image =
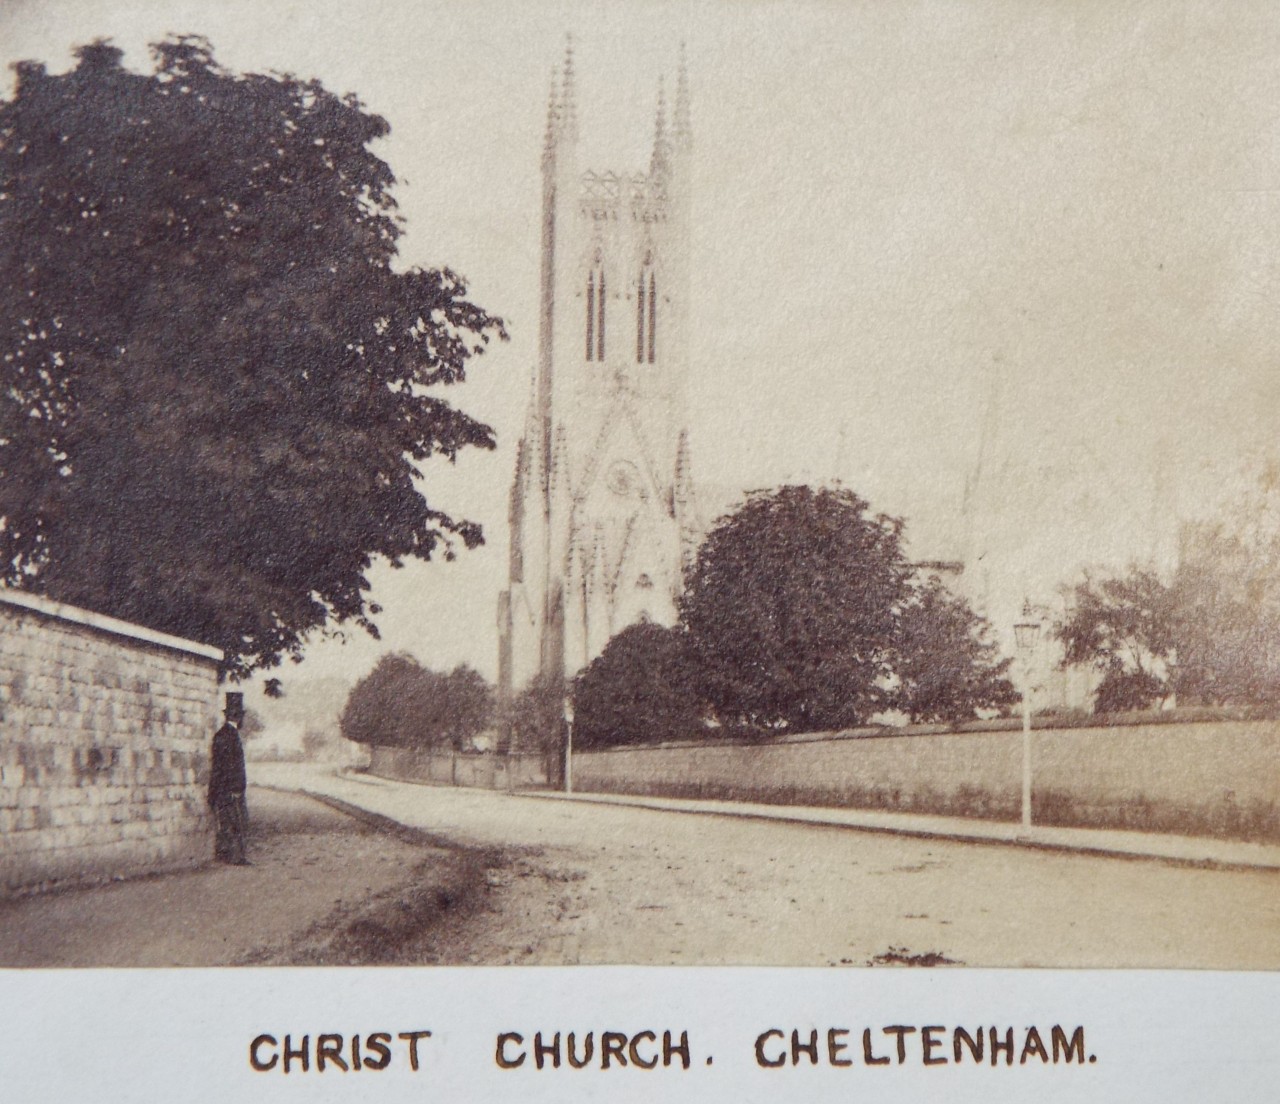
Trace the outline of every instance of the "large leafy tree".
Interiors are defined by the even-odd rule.
[[[371,672],[353,686],[340,717],[339,728],[345,739],[364,744],[424,749],[441,748],[463,749],[493,720],[494,690],[476,670],[462,664],[449,673],[440,673],[424,667],[408,653],[390,653],[383,656]]]
[[[1256,705],[1280,701],[1280,538],[1232,529],[1222,522],[1192,526],[1184,536],[1182,554],[1171,588],[1176,601],[1175,626],[1177,645],[1176,679],[1178,692],[1186,699],[1211,704]]]
[[[751,495],[739,511],[720,521],[706,539],[688,576],[680,607],[708,699],[722,719],[804,730],[853,726],[892,704],[888,689],[900,613],[909,596],[912,568],[902,551],[902,520],[868,513],[867,502],[844,488],[817,489],[795,485]]]
[[[371,672],[353,685],[339,718],[339,730],[344,739],[360,744],[411,748],[419,743],[414,719],[428,707],[426,671],[416,659],[407,653],[389,653],[381,657]]]
[[[1151,569],[1133,565],[1125,575],[1102,578],[1087,576],[1068,592],[1068,615],[1055,632],[1063,647],[1064,665],[1090,665],[1102,674],[1094,706],[1100,712],[1147,708],[1165,698],[1173,689],[1169,675],[1178,644],[1177,593]]]
[[[685,632],[679,629],[641,622],[625,629],[610,640],[603,652],[576,677],[574,685],[575,743],[583,748],[644,744],[691,735],[698,729],[700,706],[695,672]]]
[[[990,635],[989,623],[975,613],[965,599],[951,593],[935,575],[913,582],[910,596],[902,607],[893,665],[895,680],[892,703],[915,722],[956,722],[974,718],[980,711],[1005,709],[1018,700],[1018,693],[1006,675],[1012,661],[1001,657]]]
[[[350,620],[374,632],[367,571],[377,556],[396,564],[480,542],[480,529],[432,507],[417,486],[422,461],[494,444],[491,430],[443,401],[434,385],[454,383],[503,324],[468,300],[465,282],[448,270],[398,269],[393,172],[368,148],[389,126],[355,100],[290,76],[236,75],[217,65],[207,41],[183,36],[154,46],[154,72],[129,72],[115,47],[100,42],[80,49],[75,69],[58,76],[31,62],[17,66],[16,92],[0,109],[0,580],[224,648],[233,677],[299,653],[305,633]]]
[[[459,750],[469,746],[473,737],[481,733],[493,721],[495,706],[495,690],[481,674],[468,665],[462,664],[446,674],[434,675],[431,708],[421,720],[428,733],[428,740],[436,746],[446,745]]]

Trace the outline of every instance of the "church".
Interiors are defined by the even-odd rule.
[[[670,118],[661,86],[648,171],[632,173],[586,169],[580,148],[572,45],[559,78],[553,79],[542,160],[541,249],[538,350],[526,423],[517,450],[509,510],[510,544],[508,584],[499,599],[499,693],[506,700],[536,679],[571,677],[601,652],[611,637],[635,622],[675,623],[684,567],[694,555],[699,535],[693,494],[684,392],[688,370],[691,122],[687,73],[682,57]]]

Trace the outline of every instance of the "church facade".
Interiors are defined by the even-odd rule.
[[[537,359],[525,428],[518,446],[509,508],[510,552],[508,584],[499,601],[499,691],[507,698],[536,679],[570,677],[597,656],[611,637],[638,620],[673,625],[685,566],[694,554],[697,536],[683,386],[688,372],[690,168],[692,145],[687,74],[682,60],[670,119],[661,87],[649,170],[632,174],[586,170],[580,157],[574,66],[570,49],[560,82],[553,81],[542,161],[540,310]]]

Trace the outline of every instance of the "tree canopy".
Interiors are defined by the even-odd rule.
[[[500,744],[505,750],[513,752],[548,752],[562,747],[565,734],[564,703],[568,687],[565,678],[540,673],[525,687],[504,704],[499,721]]]
[[[478,672],[463,664],[446,674],[431,671],[407,653],[390,653],[383,656],[373,670],[353,687],[338,722],[343,738],[358,743],[395,747],[464,749],[493,720],[494,691]]]
[[[1255,705],[1280,701],[1280,536],[1240,531],[1221,522],[1192,526],[1184,535],[1180,561],[1171,586],[1175,606],[1176,658],[1176,688],[1183,698],[1206,704]]]
[[[182,36],[155,45],[153,73],[124,69],[120,51],[103,41],[79,49],[76,67],[59,76],[34,63],[20,64],[15,94],[0,109],[0,581],[224,648],[233,677],[299,655],[305,633],[351,620],[376,634],[367,573],[377,556],[397,565],[481,542],[480,528],[429,505],[417,483],[424,460],[495,445],[492,430],[443,401],[434,386],[461,381],[469,360],[504,331],[502,322],[468,300],[465,282],[450,270],[396,269],[399,237],[392,170],[368,148],[390,128],[357,101],[290,75],[232,74],[217,63],[206,40]]]
[[[1171,693],[1170,672],[1178,641],[1177,593],[1151,569],[1133,565],[1125,575],[1098,579],[1088,575],[1069,592],[1067,617],[1055,632],[1062,644],[1064,665],[1091,665],[1103,675],[1094,699],[1098,713],[1148,708]]]
[[[1178,565],[1166,579],[1149,566],[1133,565],[1126,572],[1099,579],[1088,577],[1068,590],[1068,616],[1057,632],[1064,645],[1064,665],[1090,665],[1104,674],[1094,702],[1097,712],[1146,708],[1176,694],[1182,704],[1253,706],[1273,704],[1280,699],[1280,540],[1274,502],[1250,500],[1247,516],[1194,523],[1183,531]]]
[[[895,708],[908,715],[913,722],[955,722],[973,718],[980,710],[1003,709],[1019,701],[1018,692],[1006,675],[1013,660],[1000,657],[986,620],[976,615],[965,600],[951,593],[936,576],[913,582],[911,593],[901,609],[898,640],[892,664],[895,678],[892,700]]]
[[[868,503],[850,490],[790,486],[751,495],[739,511],[720,521],[707,538],[688,577],[680,607],[701,689],[722,721],[805,730],[845,727],[867,722],[875,713],[900,707],[919,717],[956,719],[1007,703],[1011,690],[979,620],[965,604],[934,585],[918,586],[902,547],[903,520],[869,513]]]
[[[574,682],[575,744],[585,748],[651,743],[690,735],[696,730],[700,707],[696,676],[684,630],[640,622],[627,628],[611,639],[602,653],[578,675]]]
[[[859,723],[886,703],[881,681],[889,674],[887,645],[894,639],[894,613],[905,597],[910,571],[901,548],[899,519],[867,516],[867,502],[847,490],[786,486],[774,492],[753,494],[737,512],[721,520],[704,540],[681,597],[680,610],[709,696],[719,711],[753,724],[783,724],[800,730],[841,727]]]

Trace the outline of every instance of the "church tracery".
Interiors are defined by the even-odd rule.
[[[604,362],[606,344],[605,337],[607,288],[604,268],[601,259],[601,251],[597,250],[595,262],[588,274],[587,285],[587,303],[585,333],[586,339],[586,361]]]
[[[537,675],[570,676],[601,652],[611,635],[639,619],[674,624],[682,574],[698,535],[684,428],[683,381],[688,371],[687,329],[690,153],[686,82],[681,78],[674,132],[658,132],[647,172],[582,171],[572,87],[566,83],[554,88],[543,163],[543,231],[539,350],[529,414],[512,488],[509,588],[500,601],[500,692],[507,698]],[[620,347],[608,349],[609,291],[620,307],[611,322],[622,326]],[[631,362],[626,316],[635,295],[635,362]],[[657,283],[658,257],[664,274],[660,310]],[[657,358],[659,324],[663,327],[662,358]]]
[[[655,363],[657,309],[656,276],[651,252],[646,252],[637,281],[637,329],[636,364],[648,363]]]

